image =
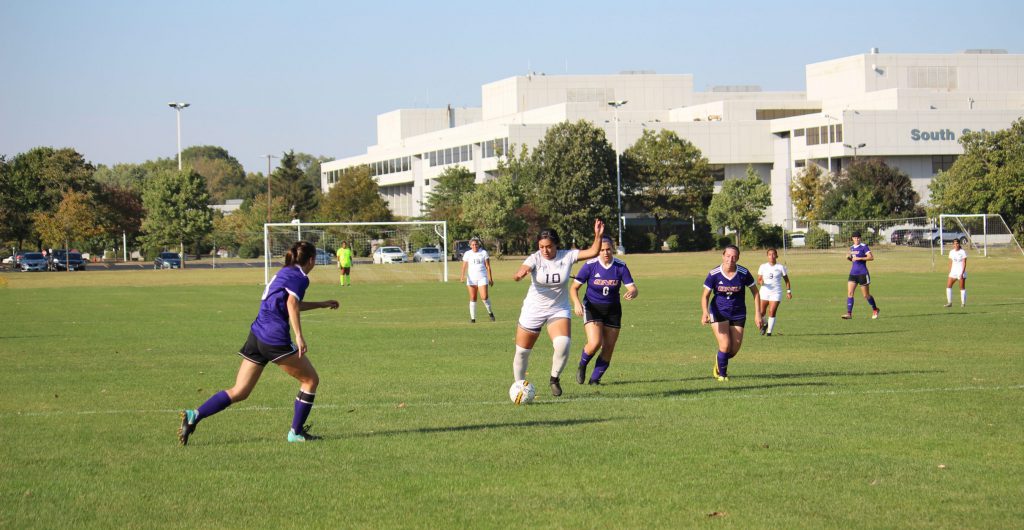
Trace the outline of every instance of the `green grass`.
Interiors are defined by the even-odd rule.
[[[602,387],[577,386],[572,380],[584,334],[577,319],[563,398],[551,398],[545,383],[551,360],[546,333],[531,357],[530,372],[540,384],[536,403],[516,408],[508,399],[515,322],[527,285],[510,281],[518,259],[498,260],[492,297],[499,322],[468,324],[465,288],[456,282],[395,284],[377,280],[371,267],[354,270],[354,287],[337,288],[334,270],[317,268],[307,300],[339,298],[342,310],[305,312],[302,323],[322,382],[311,420],[324,441],[298,446],[285,443],[297,383],[271,366],[250,398],[201,423],[188,448],[176,446],[177,411],[231,385],[262,288],[262,269],[2,274],[0,352],[0,528],[117,527],[459,528],[548,527],[916,528],[1014,528],[1024,520],[1024,332],[1023,259],[975,259],[970,262],[969,308],[943,309],[945,262],[923,253],[892,252],[870,264],[882,318],[871,321],[862,298],[857,299],[854,321],[844,321],[846,261],[839,255],[787,255],[796,297],[782,304],[774,338],[749,334],[725,385],[710,378],[715,346],[710,330],[698,324],[700,283],[719,258],[717,253],[626,257],[641,290],[639,299],[624,303],[624,325],[615,358]],[[763,256],[746,252],[740,262],[755,269]]]

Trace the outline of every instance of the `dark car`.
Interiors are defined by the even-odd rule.
[[[154,259],[154,269],[177,269],[181,268],[181,259],[178,253],[170,252],[162,252]]]
[[[332,262],[333,255],[329,253],[322,249],[318,248],[316,251],[316,265],[330,265]]]
[[[41,252],[26,252],[21,255],[21,259],[19,261],[19,267],[22,272],[35,271],[47,271],[49,268],[48,262]]]
[[[469,240],[458,240],[453,242],[452,251],[452,261],[461,261],[463,254],[467,251],[471,249],[469,242]]]
[[[924,238],[928,232],[928,229],[919,228],[915,229],[898,229],[893,231],[890,237],[891,244],[899,245],[919,245],[921,241],[928,241]]]
[[[57,271],[66,271],[85,270],[85,261],[80,252],[61,250],[56,250],[50,255],[49,262],[50,270]]]

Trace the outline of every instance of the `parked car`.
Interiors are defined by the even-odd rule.
[[[805,233],[792,233],[790,236],[790,248],[802,247],[806,246]]]
[[[945,230],[940,234],[939,228],[934,228],[929,232],[927,237],[931,240],[932,245],[938,246],[940,242],[944,244],[950,244],[955,240],[959,240],[963,248],[968,248],[969,244],[969,238],[967,234],[963,232]]]
[[[316,265],[331,265],[333,256],[328,252],[320,248],[317,248],[316,253]]]
[[[178,253],[172,252],[162,252],[154,259],[154,269],[177,269],[181,268],[181,259]]]
[[[53,271],[66,271],[85,270],[86,263],[80,252],[69,252],[65,250],[54,250],[49,257],[49,268]]]
[[[406,256],[400,247],[390,246],[383,247],[379,247],[373,252],[373,264],[396,263],[402,263],[406,262]]]
[[[20,270],[23,272],[34,271],[45,271],[49,270],[49,265],[47,259],[39,252],[28,252],[23,254],[22,254],[19,263]]]
[[[918,228],[916,229],[898,229],[893,231],[890,237],[890,241],[896,245],[911,245],[920,244],[921,241],[928,241],[925,237],[929,230],[922,228]]]
[[[441,261],[441,251],[436,247],[422,247],[415,252],[413,256],[413,262],[437,262]]]
[[[469,240],[458,240],[453,242],[452,251],[452,255],[451,257],[453,261],[461,261],[463,254],[470,249]]]

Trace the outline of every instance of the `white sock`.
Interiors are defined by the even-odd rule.
[[[484,299],[484,303],[488,313],[490,314],[493,313],[491,303],[489,299],[485,300]]]
[[[513,369],[515,381],[525,380],[526,376],[529,356],[532,349],[523,348],[517,345],[513,361]]]
[[[951,305],[952,299],[952,288],[946,288],[946,293],[947,303]]]
[[[475,301],[471,301],[470,303],[469,301],[469,311],[471,319],[475,320],[476,316],[476,303]]]
[[[967,296],[966,289],[962,289],[960,293],[961,303],[962,305],[966,305],[966,298]]]
[[[551,376],[556,378],[560,377],[561,372],[563,371],[568,361],[571,347],[571,339],[567,336],[558,336],[553,339],[553,343],[554,351],[552,359],[552,365]]]
[[[767,333],[772,333],[775,324],[776,318],[774,317],[768,317],[768,320]]]

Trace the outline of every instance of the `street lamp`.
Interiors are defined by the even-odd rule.
[[[831,120],[840,121],[833,116],[829,114],[823,114],[823,118],[824,117],[829,120],[828,124],[826,127],[826,136],[825,140],[827,144],[828,156],[827,154],[828,166],[828,173],[832,174],[831,153],[832,133],[832,129]]]
[[[623,222],[621,202],[622,193],[621,192],[621,176],[620,159],[619,138],[618,134],[619,128],[618,108],[628,103],[626,99],[625,100],[610,101],[606,104],[614,108],[615,136],[616,166],[617,192],[618,228],[618,240],[619,244],[617,250],[618,253],[625,253],[622,234],[623,230]]]
[[[271,162],[273,158],[280,158],[276,156],[271,154],[263,155],[263,157],[267,158],[268,169],[267,172],[267,223],[271,223]]]
[[[857,157],[857,153],[858,149],[866,147],[866,143],[861,143],[855,146],[850,144],[845,144],[844,142],[843,146],[850,149],[853,149],[854,153],[854,161],[856,161]]]
[[[169,102],[168,106],[176,110],[177,118],[177,146],[178,170],[182,171],[181,148],[181,110],[190,106],[190,103],[182,102]]]

